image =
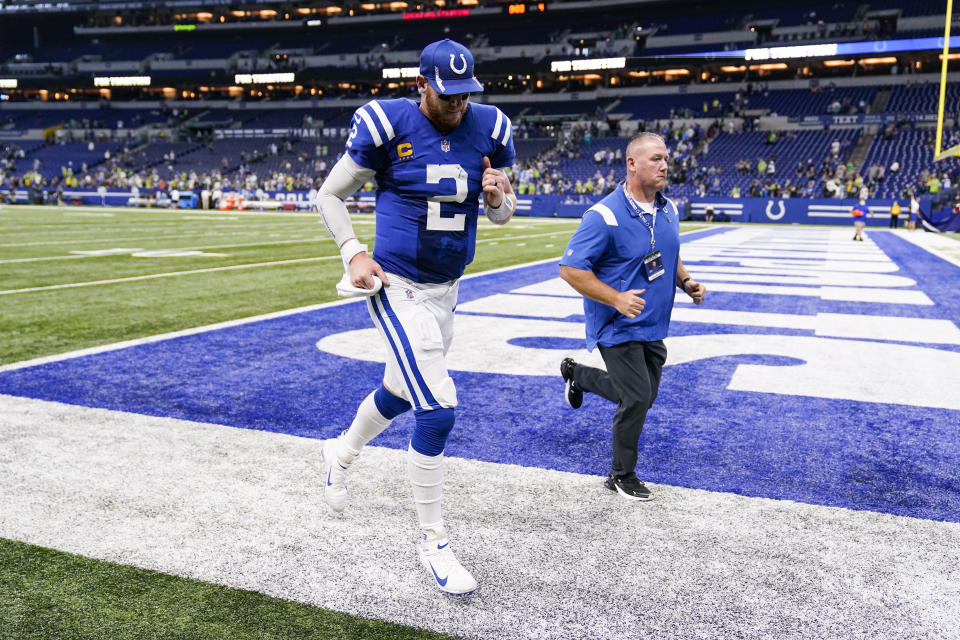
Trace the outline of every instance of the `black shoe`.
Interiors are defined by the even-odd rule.
[[[577,363],[571,358],[567,357],[562,360],[560,366],[561,374],[565,382],[564,399],[567,404],[572,408],[577,409],[581,407],[583,399],[583,393],[582,389],[578,387],[574,381],[573,370]]]
[[[611,476],[606,479],[604,484],[610,491],[615,491],[620,495],[630,500],[647,501],[652,499],[651,492],[646,487],[643,482],[639,481],[634,475],[623,478],[615,478]]]

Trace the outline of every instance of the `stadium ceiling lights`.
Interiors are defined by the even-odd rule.
[[[762,48],[749,49],[745,50],[744,59],[747,61],[758,61],[816,57],[832,56],[837,55],[837,43],[830,44],[806,45],[784,47]]]
[[[610,69],[623,69],[626,65],[626,57],[620,57],[618,58],[610,58],[558,61],[551,62],[551,71],[557,73],[565,73],[573,71],[588,71]]]
[[[94,77],[94,87],[126,87],[151,86],[151,76],[119,76],[117,77]]]
[[[288,83],[295,81],[295,73],[291,72],[285,73],[273,73],[251,74],[235,74],[235,84],[241,85],[248,84]]]

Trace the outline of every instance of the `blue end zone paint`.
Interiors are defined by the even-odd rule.
[[[960,412],[724,390],[737,363],[790,364],[790,359],[770,356],[730,356],[665,368],[659,396],[640,441],[640,476],[654,482],[941,520],[960,521],[960,441],[956,433]],[[350,423],[357,405],[379,382],[383,366],[318,352],[314,345],[323,336],[372,325],[363,302],[351,304],[0,374],[0,393],[319,438],[335,435]],[[560,372],[554,377],[525,377],[453,372],[461,402],[447,448],[448,455],[605,476],[609,466],[612,404],[590,395],[579,412],[563,404]],[[887,234],[874,234],[875,241],[939,304],[928,317],[960,318],[960,304],[950,290],[960,270]],[[716,306],[791,313],[862,312],[873,305],[855,305],[788,296],[715,296]],[[466,280],[461,285],[462,302],[556,277],[557,267],[552,263]],[[674,323],[671,334],[742,333],[810,334],[800,331]],[[374,444],[405,450],[413,428],[413,415],[403,414]],[[557,363],[575,341],[546,339],[529,345],[557,348]],[[900,379],[891,362],[891,394],[908,394],[912,381]],[[904,315],[906,305],[879,305],[878,313]],[[939,283],[930,270],[945,277]]]

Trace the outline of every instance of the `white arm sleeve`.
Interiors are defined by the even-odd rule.
[[[316,206],[326,228],[340,248],[350,239],[356,238],[344,200],[375,175],[375,170],[365,168],[356,163],[348,154],[344,154],[332,168],[320,188],[316,200]]]

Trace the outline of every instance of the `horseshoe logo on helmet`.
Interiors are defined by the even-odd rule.
[[[454,66],[455,54],[450,54],[450,67],[456,74],[461,75],[467,71],[467,62],[463,53],[460,54],[462,65],[463,66],[459,69]]]

